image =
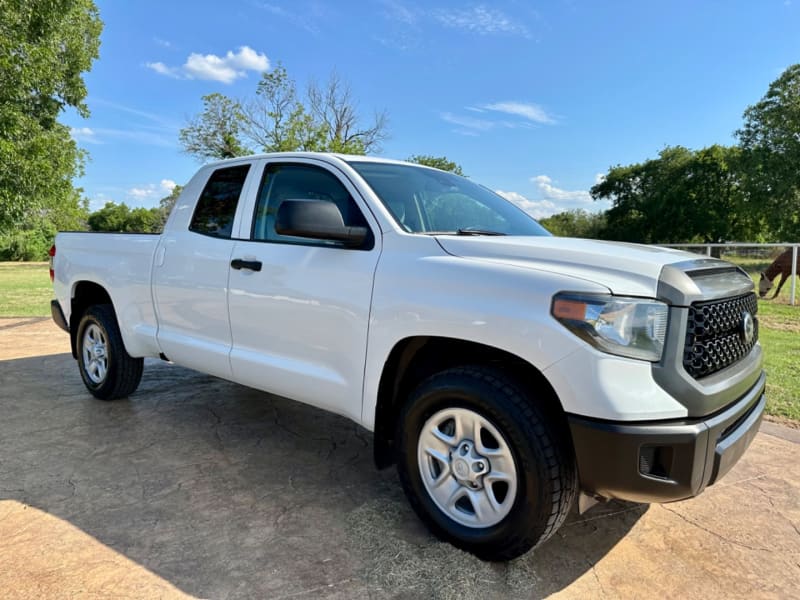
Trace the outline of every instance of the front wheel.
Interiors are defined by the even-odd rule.
[[[500,371],[483,367],[459,367],[438,373],[421,383],[409,398],[398,425],[397,466],[404,490],[414,510],[436,535],[487,560],[507,560],[519,556],[550,537],[562,523],[569,511],[577,492],[577,477],[574,458],[563,425],[551,418],[509,377]]]
[[[125,349],[113,309],[110,305],[95,305],[87,309],[79,323],[76,337],[79,369],[83,381],[90,393],[99,399],[108,400],[126,397],[135,391],[141,379],[143,370],[143,358],[132,358]]]

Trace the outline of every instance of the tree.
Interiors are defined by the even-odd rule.
[[[83,78],[98,55],[99,36],[103,26],[93,0],[32,0],[28,2],[13,2],[4,0],[0,4],[0,165],[0,248],[11,238],[18,239],[22,232],[29,232],[33,239],[53,231],[53,223],[73,226],[85,219],[86,209],[79,190],[71,182],[82,173],[84,153],[77,148],[68,128],[56,120],[66,107],[72,107],[82,116],[88,116],[88,109],[84,101],[87,93]]]
[[[107,202],[104,207],[88,216],[88,223],[92,231],[111,232],[125,232],[156,233],[162,229],[162,216],[159,208],[148,209],[141,207],[131,209],[124,203]]]
[[[461,166],[454,162],[449,160],[445,157],[439,157],[428,155],[412,155],[406,161],[439,169],[444,171],[448,171],[458,175],[464,176]]]
[[[225,158],[247,154],[256,149],[265,152],[290,151],[321,151],[357,154],[376,152],[387,135],[387,118],[385,113],[377,113],[368,125],[363,125],[349,85],[334,72],[323,88],[314,83],[309,86],[305,102],[298,96],[296,84],[280,63],[271,71],[263,73],[253,97],[238,101],[218,93],[203,97],[204,111],[192,118],[178,135],[184,151],[201,160]]]
[[[612,200],[612,207],[606,212],[607,226],[604,235],[611,239],[648,243],[691,242],[709,243],[751,238],[759,231],[757,215],[750,211],[743,179],[739,148],[714,145],[696,152],[680,146],[666,148],[659,153],[659,157],[642,163],[611,168],[603,180],[591,189],[592,198]]]
[[[576,209],[559,213],[539,220],[540,224],[553,234],[560,237],[569,237],[593,239],[605,239],[606,217],[605,212],[591,212],[580,209]]]
[[[388,118],[385,111],[376,112],[371,123],[361,127],[356,104],[349,83],[344,80],[334,70],[325,86],[321,87],[314,82],[309,85],[308,94],[309,108],[315,123],[319,125],[324,136],[329,151],[347,154],[367,154],[380,151],[380,144],[387,136],[386,130]]]
[[[175,203],[183,190],[183,186],[179,185],[175,185],[168,196],[165,197],[160,200],[158,210],[160,214],[162,226],[165,224],[173,208]]]
[[[753,208],[760,208],[767,225],[777,239],[794,240],[800,238],[800,149],[800,64],[795,64],[786,69],[777,80],[771,83],[764,98],[744,111],[744,126],[736,132],[742,149]]]
[[[251,152],[240,139],[243,127],[244,114],[239,103],[219,93],[213,93],[202,97],[204,107],[202,112],[191,119],[185,128],[181,129],[179,133],[179,140],[185,152],[202,160],[211,159],[225,159],[248,154]]]
[[[322,124],[315,122],[313,117],[298,98],[295,83],[288,75],[284,67],[279,64],[270,72],[264,72],[258,85],[255,97],[243,103],[243,130],[246,137],[265,152],[294,151],[319,151],[324,149],[325,131]]]

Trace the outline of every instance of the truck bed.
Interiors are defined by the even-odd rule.
[[[151,275],[154,256],[160,238],[160,234],[84,232],[67,232],[57,234],[55,243],[57,251],[56,258],[58,265],[54,288],[68,322],[70,317],[70,299],[76,294],[67,282],[93,282],[104,288],[111,295],[126,348],[132,356],[147,356],[158,355],[156,340],[157,324],[151,293]]]

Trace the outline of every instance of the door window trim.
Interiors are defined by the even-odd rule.
[[[190,233],[221,240],[235,240],[238,222],[238,218],[243,204],[242,200],[246,198],[246,195],[249,189],[249,183],[252,177],[254,164],[252,161],[245,161],[227,165],[220,165],[210,169],[210,173],[206,179],[195,202],[194,208],[185,229]],[[201,201],[206,190],[213,178],[218,172],[243,167],[247,168],[234,209],[231,222],[230,233],[227,237],[191,228],[200,206]]]
[[[316,161],[308,162],[289,159],[271,160],[265,162],[255,193],[255,199],[251,216],[250,228],[247,239],[238,240],[260,243],[322,248],[341,250],[362,251],[372,251],[376,245],[376,238],[373,227],[366,213],[372,216],[371,211],[366,211],[357,200],[358,190],[346,176],[347,182],[335,172],[330,165]],[[278,239],[254,239],[260,196],[264,182],[270,168],[276,166],[292,166],[319,169],[326,172],[337,180],[348,193],[352,201],[360,212],[368,230],[368,234],[363,244],[357,247],[348,247],[341,243],[332,243],[327,240],[316,240],[312,238],[296,238],[291,241]]]

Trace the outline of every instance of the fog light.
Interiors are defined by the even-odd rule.
[[[663,479],[669,479],[671,469],[673,460],[673,448],[669,446],[644,446],[640,449],[639,462],[639,470],[642,475]]]

